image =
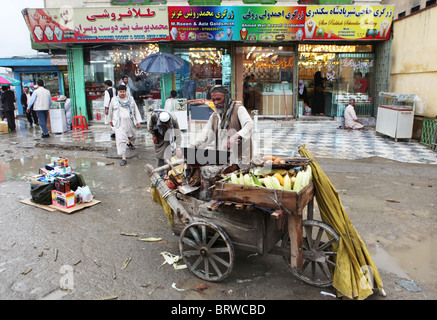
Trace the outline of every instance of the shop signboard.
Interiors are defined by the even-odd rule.
[[[143,41],[152,41],[169,40],[168,16],[168,6],[154,6],[150,7],[142,6],[124,6],[122,7],[80,8],[63,7],[61,8],[23,9],[22,13],[35,43],[69,43],[102,42],[124,41],[128,42]]]
[[[282,41],[301,40],[303,35],[303,31],[305,19],[305,6],[291,6],[287,7],[279,6],[234,6],[230,7],[222,6],[169,6],[169,15],[170,41]]]
[[[369,6],[333,5],[331,6],[292,6],[288,7],[276,6],[234,6],[230,7],[220,6],[169,6],[170,41],[271,41],[332,40],[385,40],[389,38],[393,18],[394,6]]]
[[[392,23],[394,10],[394,6],[307,6],[306,11],[305,27],[303,40],[385,40],[389,39]]]

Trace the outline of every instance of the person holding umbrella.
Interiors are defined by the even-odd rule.
[[[7,86],[2,86],[2,91],[3,91],[1,99],[2,104],[4,109],[4,113],[8,123],[8,128],[10,132],[15,132],[16,128],[15,123],[15,104],[16,100],[14,92],[10,90],[10,85],[5,85]]]
[[[118,88],[118,96],[113,97],[109,106],[109,124],[114,128],[118,155],[120,155],[122,159],[120,163],[121,167],[127,165],[126,156],[126,151],[128,146],[131,149],[135,149],[133,144],[136,139],[135,127],[140,128],[142,119],[137,106],[132,96],[127,96],[127,89],[125,85],[120,85]]]

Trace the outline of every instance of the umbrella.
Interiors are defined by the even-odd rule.
[[[159,52],[150,55],[143,59],[138,66],[139,70],[141,70],[149,73],[168,74],[183,68],[186,62],[181,58],[172,54],[164,52]],[[163,84],[162,92],[166,93],[165,92],[165,85],[163,80],[162,84]]]
[[[0,85],[8,85],[15,86],[20,85],[20,81],[11,77],[4,75],[0,75]]]
[[[185,63],[185,60],[172,54],[164,52],[159,52],[150,55],[143,59],[138,66],[139,69],[149,73],[167,74],[182,69]]]

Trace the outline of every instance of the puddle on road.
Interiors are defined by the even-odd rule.
[[[50,156],[27,157],[6,162],[0,162],[0,183],[11,181],[27,181],[30,176],[36,175],[39,173],[39,169],[44,167],[49,161]],[[81,173],[86,172],[90,168],[96,166],[103,167],[115,164],[110,160],[104,162],[80,158],[69,158],[69,164],[72,168],[72,170]]]
[[[380,271],[384,272],[388,272],[396,275],[400,278],[410,280],[420,280],[427,283],[436,283],[437,275],[437,261],[433,250],[437,241],[437,237],[435,234],[431,233],[429,237],[420,241],[410,241],[410,245],[406,248],[392,249],[385,250],[385,249],[377,245],[373,247],[368,247],[368,250],[375,264]]]

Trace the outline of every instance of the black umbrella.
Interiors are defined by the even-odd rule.
[[[181,58],[172,54],[164,52],[159,52],[150,55],[143,59],[138,66],[140,70],[150,73],[167,74],[182,69],[186,61]]]
[[[163,52],[159,52],[150,55],[143,59],[138,66],[139,69],[148,73],[167,74],[179,70],[183,68],[186,61],[179,57],[169,53]],[[165,85],[163,81],[163,88],[162,92],[166,93],[165,92]]]

